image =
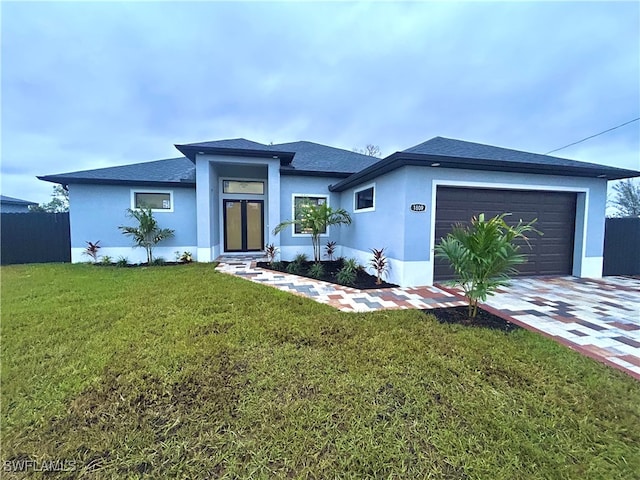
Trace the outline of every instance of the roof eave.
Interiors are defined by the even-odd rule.
[[[303,170],[298,170],[291,168],[281,168],[280,171],[281,175],[302,176],[330,177],[339,178],[347,178],[353,175],[355,172],[345,172],[325,171]]]
[[[599,167],[587,166],[562,166],[535,164],[497,160],[472,159],[468,158],[409,153],[403,152],[396,152],[390,156],[330,187],[330,191],[340,192],[398,168],[409,165],[436,168],[445,168],[488,171],[497,171],[515,173],[526,173],[565,176],[572,176],[588,178],[599,178],[605,180],[617,180],[627,178],[640,177],[640,171],[636,171],[606,166]]]
[[[63,185],[76,184],[118,185],[137,186],[171,187],[184,188],[195,188],[195,182],[183,180],[174,182],[168,181],[133,180],[101,179],[77,178],[51,175],[47,176],[38,176],[37,178],[40,180]]]
[[[214,155],[220,155],[239,156],[259,158],[278,158],[283,166],[290,164],[294,157],[295,152],[289,152],[273,150],[257,150],[249,149],[227,148],[199,146],[187,145],[180,145],[176,144],[175,147],[186,157],[190,160],[195,163],[196,155],[200,153]]]

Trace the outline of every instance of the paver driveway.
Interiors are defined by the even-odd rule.
[[[622,277],[609,277],[599,280],[582,279],[571,277],[530,277],[514,279],[510,287],[499,290],[482,306],[497,315],[530,330],[539,332],[577,351],[621,370],[640,380],[640,280]],[[465,305],[465,301],[458,291],[439,286],[369,290],[359,290],[288,274],[256,268],[255,263],[260,257],[220,257],[218,270],[235,275],[325,303],[341,310],[350,312],[405,308],[424,309]]]
[[[583,279],[572,277],[530,277],[514,279],[510,287],[500,289],[496,295],[488,298],[486,304],[495,309],[493,313],[512,318],[514,322],[532,330],[538,331],[579,352],[625,371],[640,380],[640,279],[621,277],[606,277],[602,279]]]

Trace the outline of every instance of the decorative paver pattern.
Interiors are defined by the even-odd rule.
[[[259,257],[239,257],[225,256],[219,258],[218,270],[245,278],[255,282],[272,286],[282,290],[308,297],[318,302],[330,305],[342,311],[351,312],[364,312],[385,309],[419,309],[442,308],[465,305],[465,301],[454,293],[450,293],[435,287],[393,288],[362,290],[336,285],[326,282],[280,272],[257,268],[255,262],[266,259]]]
[[[482,307],[511,322],[549,337],[583,354],[619,369],[640,380],[640,280],[626,277],[607,277],[601,280],[583,279],[572,277],[526,277],[514,279],[509,287],[500,289]],[[364,312],[382,309],[428,309],[467,305],[459,290],[436,286],[359,290],[284,273],[257,268],[255,261],[266,260],[259,256],[225,257],[219,257],[218,270],[315,300],[346,312]]]
[[[640,280],[626,277],[606,277],[602,279],[584,279],[573,277],[530,277],[515,279],[509,287],[500,289],[496,295],[488,298],[486,304],[496,310],[492,312],[516,323],[542,333],[575,350],[626,371],[640,380]]]

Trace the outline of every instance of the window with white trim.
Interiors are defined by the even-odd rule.
[[[309,205],[314,205],[318,206],[327,203],[328,199],[327,195],[293,195],[293,218],[297,220],[301,219],[305,212],[305,207]],[[311,234],[311,230],[303,228],[300,224],[294,224],[294,234],[298,234],[302,235],[307,234]],[[327,234],[326,225],[324,230],[320,234]]]
[[[173,192],[169,191],[148,191],[141,190],[137,191],[132,191],[131,196],[131,208],[133,209],[150,208],[152,211],[167,212],[173,211]]]
[[[375,185],[370,185],[354,192],[354,211],[373,211],[375,207]]]

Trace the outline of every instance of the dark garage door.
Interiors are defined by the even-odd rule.
[[[571,275],[572,271],[576,200],[576,193],[467,188],[453,187],[437,187],[435,237],[436,245],[450,230],[454,223],[468,223],[472,216],[482,213],[489,217],[506,212],[514,214],[506,218],[507,223],[516,223],[521,219],[526,222],[537,218],[536,228],[545,234],[542,236],[532,233],[528,236],[532,249],[523,243],[522,252],[528,255],[527,263],[518,267],[519,272],[524,275]],[[446,261],[435,259],[434,276],[435,281],[452,278],[452,271]]]

